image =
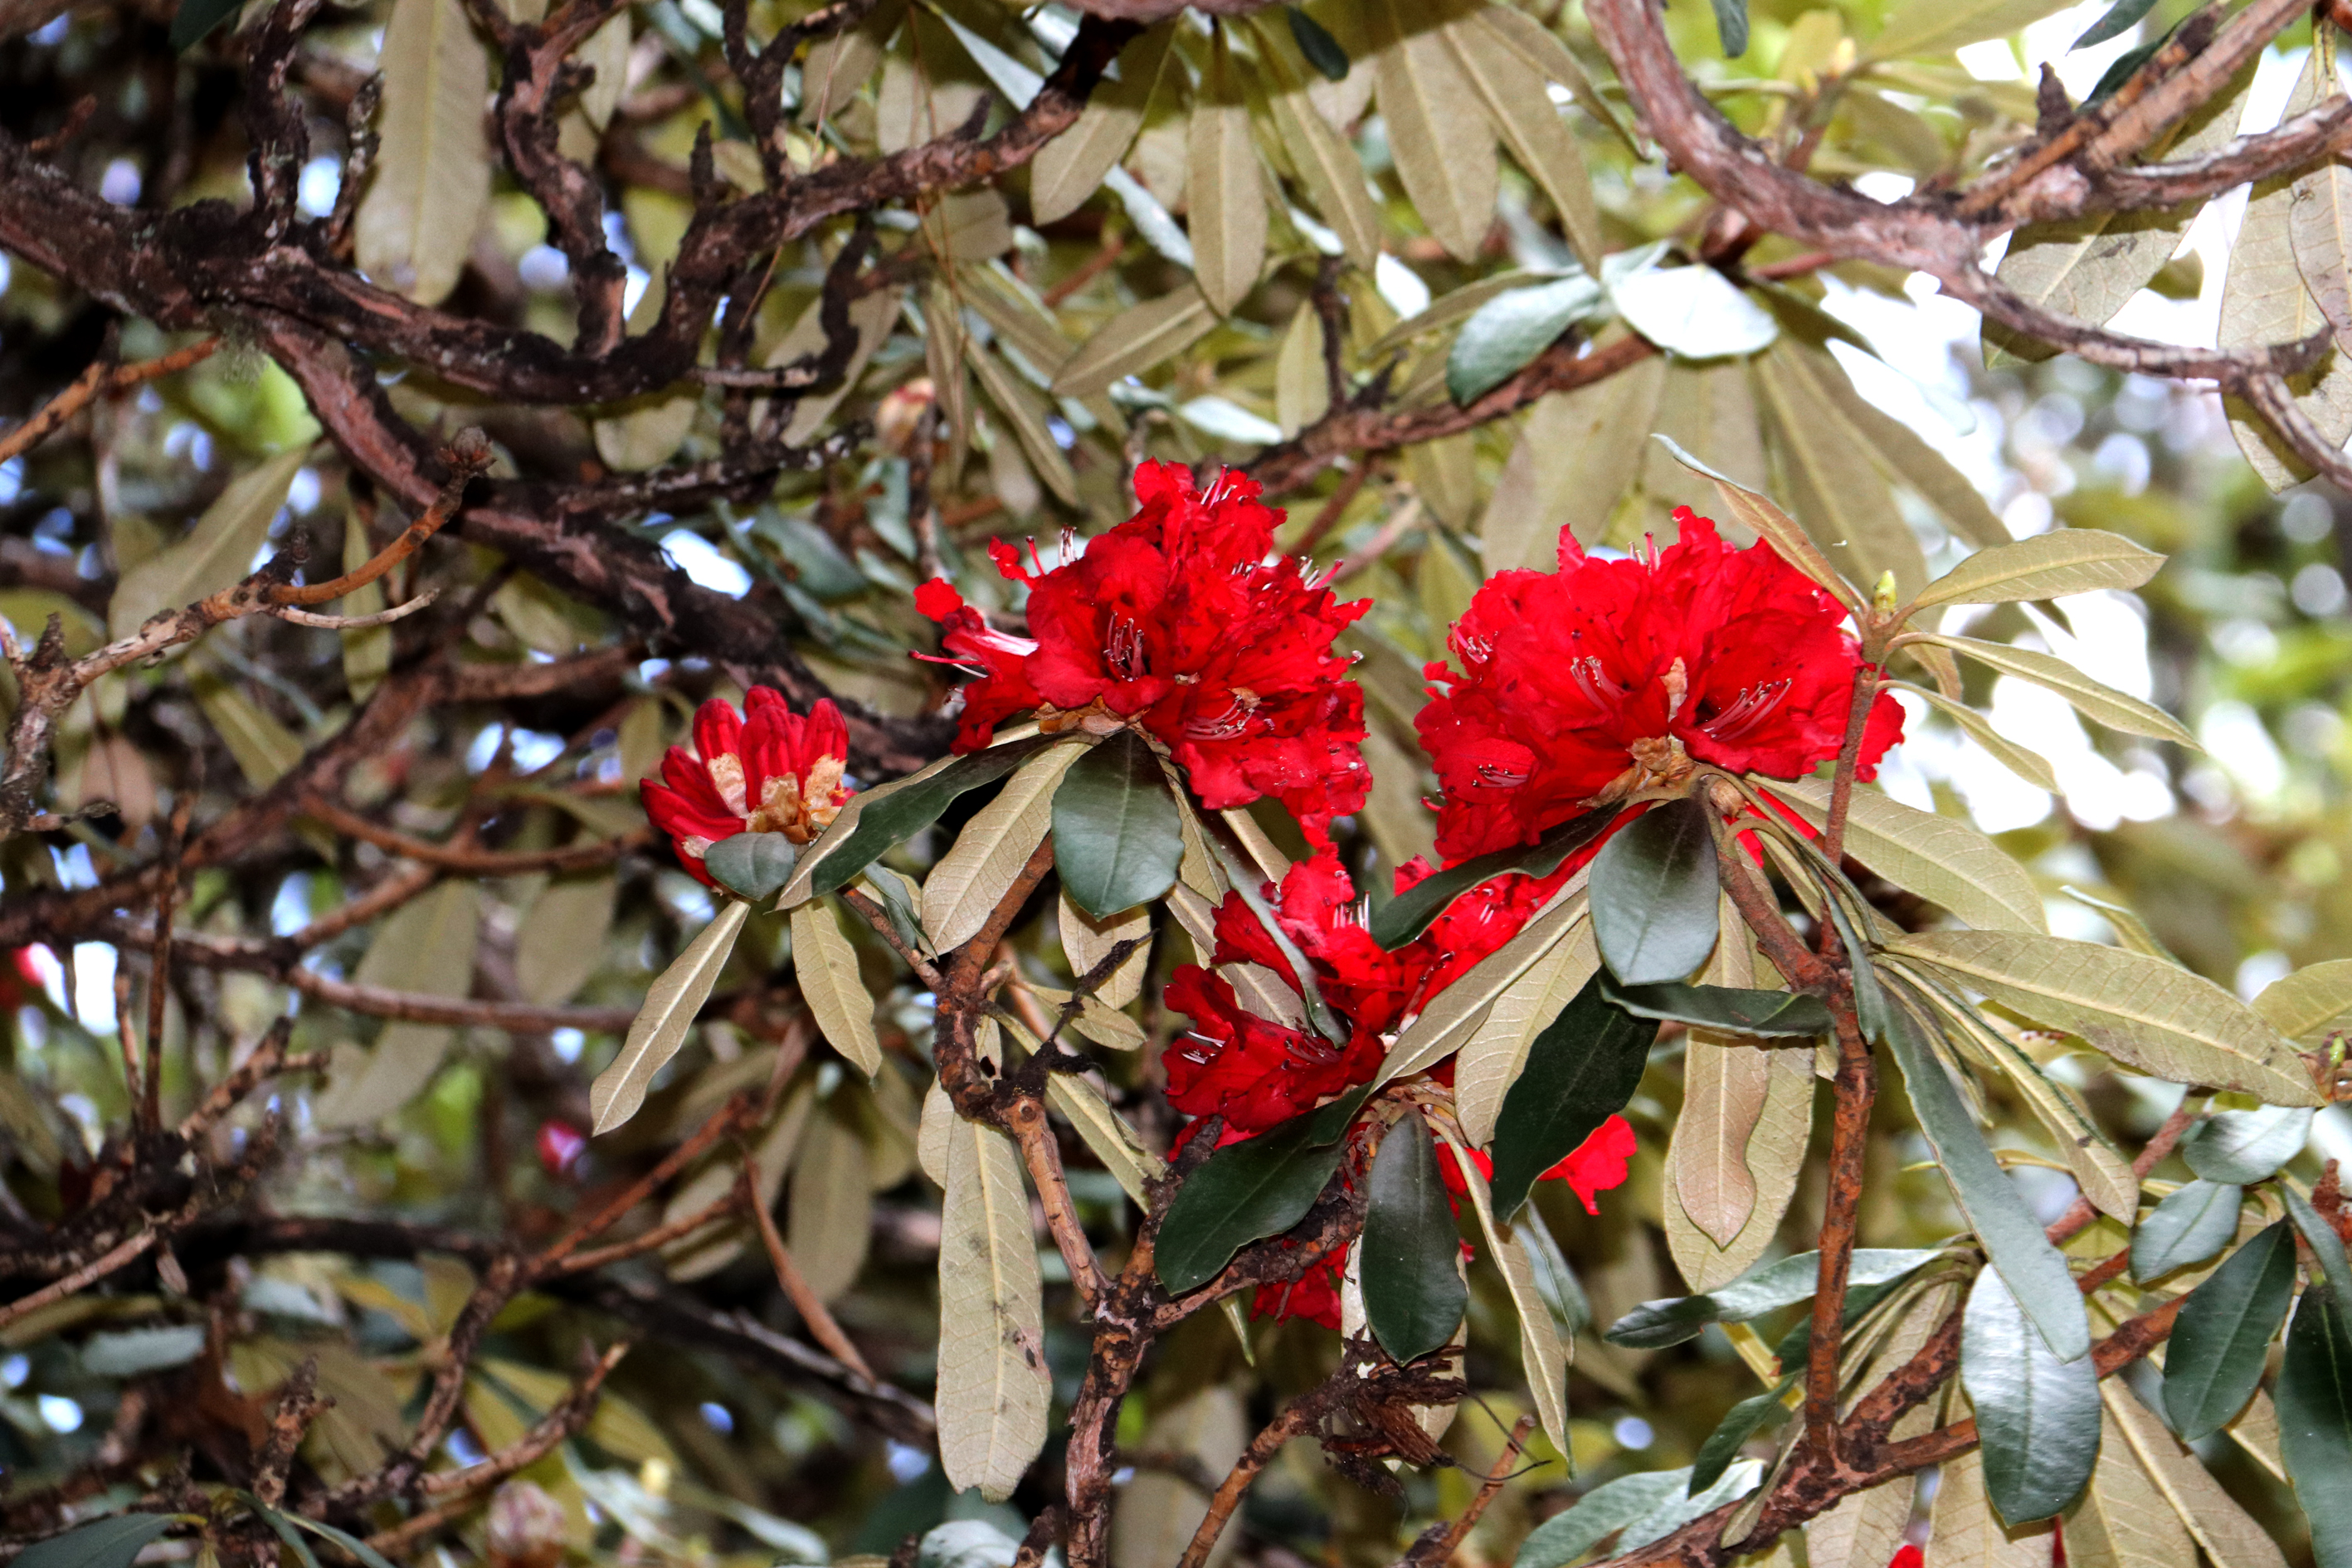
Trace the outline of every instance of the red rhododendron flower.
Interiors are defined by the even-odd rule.
[[[1277,1322],[1301,1317],[1335,1331],[1341,1327],[1340,1290],[1344,1282],[1344,1254],[1334,1254],[1309,1266],[1297,1280],[1270,1282],[1257,1287],[1251,1302],[1252,1316],[1271,1319]]]
[[[1924,1568],[1925,1557],[1922,1548],[1915,1543],[1907,1543],[1901,1547],[1891,1560],[1888,1568]]]
[[[1365,928],[1356,893],[1335,852],[1328,849],[1293,866],[1269,900],[1286,935],[1307,960],[1324,1002],[1349,1029],[1344,1048],[1309,1029],[1264,1019],[1244,1008],[1223,976],[1192,964],[1178,969],[1166,990],[1167,1002],[1192,1018],[1192,1037],[1174,1043],[1165,1058],[1171,1102],[1189,1115],[1223,1117],[1227,1140],[1260,1132],[1375,1075],[1394,1030],[1447,984],[1515,936],[1573,868],[1565,867],[1549,878],[1508,877],[1493,880],[1455,900],[1422,937],[1392,952],[1382,951]],[[1298,990],[1286,960],[1238,893],[1229,894],[1216,913],[1213,963],[1259,963]],[[1397,876],[1400,891],[1430,873],[1417,859]]]
[[[640,792],[647,816],[670,837],[682,865],[706,885],[715,885],[702,865],[709,846],[742,832],[781,833],[796,844],[806,844],[822,833],[854,792],[843,784],[847,751],[846,725],[830,700],[817,701],[805,718],[792,712],[782,694],[761,686],[748,692],[744,716],[722,700],[703,703],[693,722],[694,747],[670,747],[662,763],[663,784],[644,780]]]
[[[1630,1159],[1639,1147],[1634,1132],[1622,1115],[1612,1115],[1574,1150],[1539,1175],[1538,1180],[1564,1180],[1576,1194],[1589,1215],[1599,1214],[1597,1194],[1622,1186],[1627,1178]],[[1452,1158],[1441,1158],[1438,1163],[1441,1178],[1456,1199],[1466,1195],[1466,1185],[1456,1163]],[[1468,1150],[1468,1156],[1484,1178],[1492,1179],[1492,1159],[1483,1151]]]
[[[1031,546],[1031,569],[1001,540],[990,548],[1001,573],[1028,586],[1027,619],[1034,640],[995,630],[943,580],[923,585],[916,606],[944,626],[942,660],[971,668],[979,678],[963,688],[959,751],[979,749],[1006,717],[1035,709],[1050,729],[1087,721],[1133,724],[1167,744],[1205,806],[1220,810],[1271,795],[1286,803],[1318,844],[1330,819],[1360,807],[1370,782],[1358,748],[1365,733],[1360,689],[1344,678],[1350,660],[1331,651],[1337,635],[1363,613],[1369,602],[1343,605],[1292,561],[1267,562],[1280,512],[1258,503],[1256,482],[1229,472],[1196,494],[1189,470],[1174,463],[1144,463],[1134,479],[1140,507],[1133,518],[1087,542],[1083,554],[1047,570]]]
[[[536,1152],[544,1169],[552,1176],[562,1177],[569,1176],[587,1148],[588,1136],[566,1121],[551,1118],[541,1123],[535,1139]]]
[[[1444,791],[1437,843],[1449,863],[1538,839],[1547,827],[1646,787],[1677,782],[1699,761],[1736,773],[1801,778],[1841,749],[1860,657],[1841,605],[1761,542],[1743,551],[1724,544],[1710,521],[1678,508],[1679,542],[1630,560],[1594,560],[1563,530],[1557,573],[1510,571],[1488,579],[1450,634],[1459,674],[1441,661],[1426,667],[1436,694],[1416,723]],[[1860,760],[1864,779],[1902,732],[1902,709],[1882,693],[1872,711]]]

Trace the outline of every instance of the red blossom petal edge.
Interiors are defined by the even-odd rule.
[[[1711,521],[1677,508],[1678,542],[1621,561],[1591,559],[1563,530],[1558,572],[1513,571],[1488,579],[1450,635],[1457,671],[1441,660],[1426,667],[1434,697],[1415,722],[1444,788],[1436,846],[1448,863],[1534,841],[1549,826],[1707,762],[1728,772],[1796,780],[1838,754],[1861,655],[1837,603],[1760,542],[1742,551],[1725,544]],[[1868,718],[1858,773],[1865,780],[1902,734],[1902,708],[1882,693]]]
[[[760,686],[749,691],[742,715],[725,700],[706,701],[695,715],[692,747],[670,747],[661,763],[662,782],[643,781],[640,795],[649,819],[671,838],[681,865],[706,885],[716,886],[702,865],[709,846],[743,832],[780,832],[796,844],[807,844],[824,830],[854,792],[844,781],[848,746],[845,721],[831,700],[816,701],[805,717],[793,713],[780,692]]]
[[[1369,600],[1344,605],[1291,559],[1268,561],[1282,512],[1259,503],[1256,482],[1229,470],[1199,492],[1184,466],[1153,461],[1136,471],[1137,514],[1084,546],[1048,570],[1031,544],[1028,563],[1001,540],[990,551],[1003,575],[1027,586],[1028,638],[996,630],[947,583],[934,580],[918,590],[917,608],[942,626],[943,656],[919,656],[968,668],[976,678],[961,689],[959,751],[980,749],[1006,718],[1034,710],[1047,721],[1085,711],[1131,722],[1168,746],[1205,807],[1223,810],[1270,795],[1288,806],[1316,845],[1327,843],[1329,820],[1360,808],[1370,784],[1360,750],[1365,731],[1360,689],[1345,678],[1350,659],[1331,650],[1336,637],[1369,609]]]

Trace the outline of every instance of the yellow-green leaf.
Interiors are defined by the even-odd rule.
[[[491,169],[482,124],[489,89],[488,60],[460,0],[396,0],[378,59],[383,79],[378,157],[357,210],[354,237],[356,264],[376,283],[427,307],[440,303],[456,286],[488,202]]]
[[[308,458],[307,448],[294,448],[236,476],[205,512],[188,535],[125,573],[109,602],[109,634],[117,638],[129,635],[157,613],[178,609],[240,581],[249,573],[294,478]]]
[[[1041,1286],[1019,1156],[1005,1134],[953,1115],[944,1138],[945,1193],[940,1247],[940,1313],[936,1396],[939,1448],[948,1481],[957,1490],[977,1488],[992,1503],[1010,1496],[1045,1444],[1053,1382],[1045,1360]]]
[[[844,933],[833,911],[822,900],[812,900],[792,910],[790,923],[795,978],[821,1033],[840,1053],[870,1078],[882,1068],[881,1049],[873,1025],[874,1002],[861,977],[856,951]]]
[[[617,1058],[591,1085],[593,1132],[600,1134],[624,1124],[638,1111],[652,1077],[676,1055],[732,951],[751,907],[744,902],[726,899],[710,922],[653,984]]]

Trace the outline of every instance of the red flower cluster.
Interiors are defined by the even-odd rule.
[[[705,702],[695,716],[693,749],[670,747],[662,763],[663,784],[644,780],[640,795],[650,820],[671,837],[682,866],[705,884],[715,886],[702,864],[710,846],[742,832],[781,833],[796,844],[807,844],[824,830],[854,792],[843,784],[847,751],[846,726],[832,700],[816,701],[805,718],[793,713],[780,692],[761,686],[747,693],[745,716],[723,700]]]
[[[1591,560],[1563,530],[1557,573],[1507,572],[1486,581],[1450,635],[1460,674],[1440,660],[1426,667],[1435,695],[1416,723],[1444,791],[1437,843],[1449,863],[1538,839],[1545,829],[1583,811],[1685,776],[1696,761],[1736,773],[1799,779],[1840,751],[1860,656],[1837,603],[1760,542],[1743,552],[1725,545],[1711,521],[1678,508],[1679,542],[1640,558]],[[1902,731],[1901,707],[1882,694],[1869,717],[1858,775],[1866,780]]]
[[[990,548],[1002,574],[1028,586],[1027,618],[1034,640],[995,630],[943,580],[918,591],[917,607],[944,626],[945,662],[969,667],[980,677],[963,689],[959,751],[985,746],[995,725],[1014,713],[1038,710],[1049,729],[1087,720],[1133,724],[1167,744],[1205,806],[1219,810],[1270,795],[1286,803],[1318,844],[1330,819],[1360,807],[1370,783],[1358,748],[1365,733],[1360,689],[1344,678],[1350,660],[1331,651],[1334,639],[1369,606],[1341,604],[1291,561],[1267,562],[1280,512],[1258,503],[1256,482],[1229,472],[1196,494],[1190,473],[1177,463],[1144,463],[1135,476],[1139,509],[1133,518],[1087,542],[1084,554],[1047,570],[1031,547],[1032,570],[1001,540]]]
[[[1612,1115],[1574,1150],[1539,1175],[1538,1179],[1567,1181],[1589,1214],[1598,1215],[1597,1194],[1621,1186],[1627,1180],[1629,1162],[1639,1147],[1634,1132],[1622,1115]],[[1466,1184],[1454,1160],[1442,1157],[1438,1163],[1441,1178],[1457,1199],[1466,1195]],[[1466,1154],[1484,1178],[1492,1179],[1492,1158],[1483,1151],[1468,1150]]]
[[[1382,951],[1362,924],[1352,884],[1332,850],[1291,867],[1279,889],[1267,892],[1284,932],[1307,960],[1324,1002],[1349,1029],[1344,1048],[1312,1032],[1260,1017],[1241,1006],[1229,982],[1213,971],[1190,964],[1176,971],[1166,990],[1167,1002],[1192,1018],[1192,1034],[1172,1045],[1164,1059],[1171,1104],[1188,1115],[1223,1117],[1228,1141],[1265,1131],[1375,1075],[1397,1026],[1446,984],[1516,935],[1561,879],[1499,878],[1454,900],[1422,937],[1392,952]],[[1229,894],[1215,914],[1215,964],[1245,962],[1266,967],[1297,990],[1286,959],[1238,893]],[[1430,873],[1418,860],[1399,874],[1400,891]]]

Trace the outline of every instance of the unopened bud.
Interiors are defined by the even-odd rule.
[[[501,1487],[492,1499],[487,1520],[487,1560],[495,1568],[554,1568],[562,1556],[569,1532],[569,1522],[563,1507],[543,1489],[529,1480],[513,1480]]]
[[[1898,589],[1894,574],[1889,570],[1882,573],[1874,591],[1874,606],[1880,615],[1891,615],[1898,605]]]

